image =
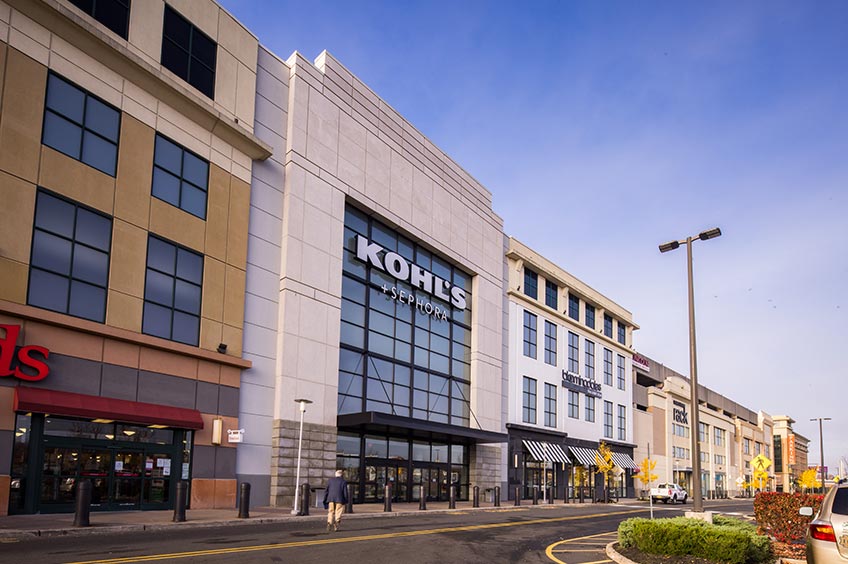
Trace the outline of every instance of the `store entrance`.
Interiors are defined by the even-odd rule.
[[[451,475],[447,464],[425,464],[415,463],[412,473],[413,500],[417,502],[420,498],[420,491],[419,487],[423,485],[423,489],[426,501],[447,501],[449,498],[449,486],[453,483],[458,482],[459,478],[458,471],[453,477],[456,479],[451,483]],[[459,498],[459,491],[457,495]]]
[[[392,500],[405,502],[408,498],[408,472],[406,463],[399,464],[393,461],[380,461],[368,458],[365,469],[364,496],[364,502],[383,502],[385,497],[385,486],[389,483],[392,487]]]
[[[542,500],[547,497],[543,490],[547,488],[547,495],[557,495],[550,492],[557,492],[556,472],[546,463],[531,461],[527,461],[525,464],[523,495],[524,499],[532,499],[534,491],[538,491],[538,499]]]

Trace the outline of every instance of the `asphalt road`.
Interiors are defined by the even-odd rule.
[[[598,564],[609,561],[603,547],[614,538],[619,521],[632,517],[648,517],[648,504],[638,502],[617,504],[551,505],[512,507],[482,511],[456,511],[448,513],[412,513],[394,517],[372,516],[350,516],[344,520],[340,531],[327,534],[322,523],[314,521],[228,527],[206,527],[163,531],[35,539],[0,545],[0,562],[15,564],[168,562],[205,563],[330,563],[443,564],[455,562],[472,563],[537,563]],[[752,500],[704,501],[705,510],[744,515],[752,513]],[[655,505],[655,517],[675,516],[693,508],[689,505]]]

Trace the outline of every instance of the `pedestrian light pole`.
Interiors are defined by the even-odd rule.
[[[689,237],[684,240],[668,242],[659,246],[660,253],[664,253],[679,248],[681,244],[685,244],[687,249],[688,297],[689,326],[690,375],[692,424],[691,428],[692,448],[692,466],[693,512],[698,513],[703,512],[703,498],[701,488],[701,469],[699,431],[699,415],[697,369],[694,309],[693,266],[692,255],[692,243],[696,240],[704,241],[718,237],[722,234],[720,228],[714,228]]]
[[[312,403],[312,401],[307,399],[296,399],[295,402],[299,404],[300,416],[300,423],[298,447],[298,453],[296,471],[294,502],[294,506],[291,512],[292,515],[296,515],[299,513],[298,506],[298,501],[300,497],[299,493],[299,489],[302,447],[303,429],[304,416],[307,405]]]
[[[824,421],[830,421],[831,419],[829,416],[824,418],[813,418],[809,421],[818,421],[819,425],[820,445],[820,466],[821,484],[822,492],[824,492],[825,482],[826,474],[825,476],[824,455],[823,446],[822,423]]]

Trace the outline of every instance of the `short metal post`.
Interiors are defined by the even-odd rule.
[[[494,491],[494,507],[500,507],[501,505],[501,493],[500,486],[495,486]]]
[[[250,483],[245,482],[240,485],[239,501],[238,508],[239,506],[238,518],[243,519],[249,518],[250,493],[251,487]]]
[[[539,501],[539,488],[537,487],[533,487],[532,494],[532,505],[538,505]]]
[[[520,506],[521,504],[521,488],[522,487],[519,486],[515,487],[515,496],[514,505],[516,506]]]
[[[345,512],[349,514],[353,514],[353,507],[352,484],[346,484],[347,492],[347,500]]]
[[[86,527],[90,526],[90,508],[92,493],[92,484],[90,480],[85,479],[78,482],[75,501],[76,501],[75,514],[73,526],[78,527]]]
[[[555,492],[553,487],[552,487],[548,489],[547,503],[549,504],[553,504],[554,502],[554,496]]]
[[[422,485],[419,485],[419,510],[425,510],[427,509],[426,505],[426,501],[425,490],[423,483]]]
[[[479,507],[479,486],[475,485],[473,488],[472,507],[477,508]]]
[[[579,501],[581,504],[585,502],[585,489],[582,485],[579,488]]]
[[[300,511],[297,515],[305,516],[309,516],[310,496],[310,488],[308,483],[303,483],[301,486],[301,506]]]
[[[392,512],[392,488],[391,484],[386,484],[384,488],[384,512]]]
[[[188,483],[185,481],[179,481],[176,486],[176,496],[173,520],[175,522],[186,522],[186,513],[187,497]]]
[[[455,509],[456,507],[456,487],[455,485],[451,485],[449,489],[449,509]]]

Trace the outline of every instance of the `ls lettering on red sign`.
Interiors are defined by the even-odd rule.
[[[13,367],[15,348],[20,329],[19,325],[6,325],[0,324],[0,329],[5,329],[5,337],[0,340],[0,377],[7,377],[12,376],[27,381],[38,381],[43,379],[49,374],[49,368],[45,362],[49,356],[49,350],[45,347],[33,345],[21,347],[17,354],[17,365]],[[25,373],[20,369],[22,365],[31,368]],[[41,355],[44,360],[33,357],[34,352]]]

